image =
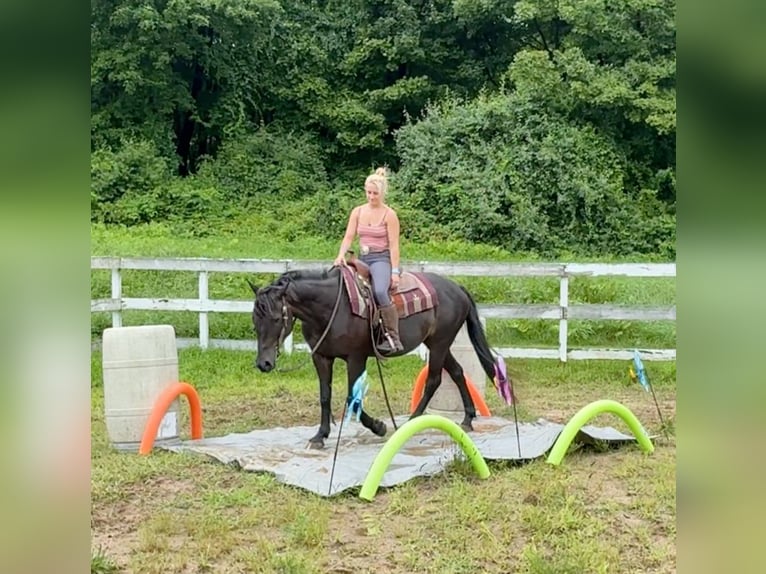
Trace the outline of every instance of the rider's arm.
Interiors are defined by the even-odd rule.
[[[344,237],[343,237],[338,254],[338,258],[344,257],[346,252],[351,246],[355,238],[358,224],[360,207],[355,207],[350,214]]]
[[[400,261],[400,247],[399,243],[400,237],[400,223],[397,215],[392,209],[387,222],[387,227],[392,270],[397,270],[400,275],[400,269],[399,265]]]

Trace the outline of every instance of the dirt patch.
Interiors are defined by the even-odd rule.
[[[93,506],[91,516],[91,546],[94,551],[99,550],[105,554],[119,566],[125,569],[128,565],[131,551],[138,544],[138,526],[144,519],[144,509],[136,505],[134,501],[128,500],[105,506]]]
[[[370,573],[389,572],[393,574],[400,572],[394,561],[389,559],[400,554],[402,550],[398,537],[393,534],[399,529],[398,518],[387,516],[375,516],[372,507],[359,507],[355,504],[351,506],[339,506],[332,516],[328,529],[333,535],[333,543],[326,548],[326,558],[323,565],[323,571],[341,573]],[[388,494],[380,491],[376,496],[376,504],[384,507],[388,506]]]
[[[191,479],[175,479],[167,477],[152,477],[143,482],[126,485],[123,489],[124,496],[118,501],[107,504],[93,503],[91,510],[91,547],[95,550],[100,549],[121,568],[127,568],[130,561],[130,555],[139,543],[139,527],[166,501],[182,494],[194,491],[195,485]]]

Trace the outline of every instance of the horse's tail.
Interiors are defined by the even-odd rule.
[[[491,381],[495,381],[497,386],[497,377],[499,376],[495,359],[492,351],[486,338],[485,332],[481,324],[475,302],[469,292],[462,286],[460,286],[470,302],[469,311],[466,321],[468,335],[474,349],[478,357],[483,369]],[[515,403],[516,399],[512,384],[508,375],[508,399]]]
[[[468,335],[473,347],[476,352],[483,369],[489,378],[492,380],[496,377],[494,358],[479,318],[477,307],[471,295],[462,285],[461,288],[468,298],[470,302],[469,314],[466,320]]]

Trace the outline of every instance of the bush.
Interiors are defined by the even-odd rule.
[[[153,194],[157,188],[170,182],[171,172],[167,159],[160,155],[153,143],[145,140],[128,140],[115,150],[110,148],[95,150],[91,155],[91,220],[97,222],[131,225],[155,220],[161,210]]]
[[[282,201],[291,201],[327,191],[330,187],[324,166],[321,147],[308,135],[286,132],[270,126],[261,128],[254,133],[236,137],[224,143],[216,158],[209,158],[202,163],[199,174],[210,179],[220,190],[224,199],[232,204],[251,205],[254,198],[261,197],[276,198]]]
[[[226,205],[220,192],[209,179],[202,177],[189,177],[184,179],[179,178],[155,189],[152,195],[158,207],[157,218],[170,222],[175,230],[183,235],[200,236],[206,236],[216,232],[227,219],[239,211],[239,207]]]
[[[206,235],[223,221],[233,211],[224,202],[221,194],[209,177],[172,177],[166,159],[159,154],[152,143],[145,141],[128,141],[116,151],[109,149],[96,150],[92,155],[91,166],[91,221],[109,224],[134,225],[162,221],[171,223],[177,232],[189,235]]]
[[[466,102],[449,100],[431,108],[420,122],[407,124],[397,132],[396,140],[402,166],[397,175],[397,188],[403,196],[404,211],[410,220],[427,227],[430,221],[441,232],[453,237],[497,245],[516,252],[530,252],[554,258],[563,253],[670,254],[675,237],[675,218],[657,197],[657,189],[632,190],[625,187],[626,161],[612,141],[588,125],[581,125],[512,94],[502,94]]]

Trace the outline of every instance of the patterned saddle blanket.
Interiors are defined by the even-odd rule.
[[[417,272],[405,272],[401,275],[398,290],[391,295],[400,319],[436,307],[438,303],[438,296],[431,282],[424,274]],[[371,289],[366,280],[353,270],[347,267],[341,267],[345,288],[351,305],[352,313],[363,318],[369,318],[371,301]]]

